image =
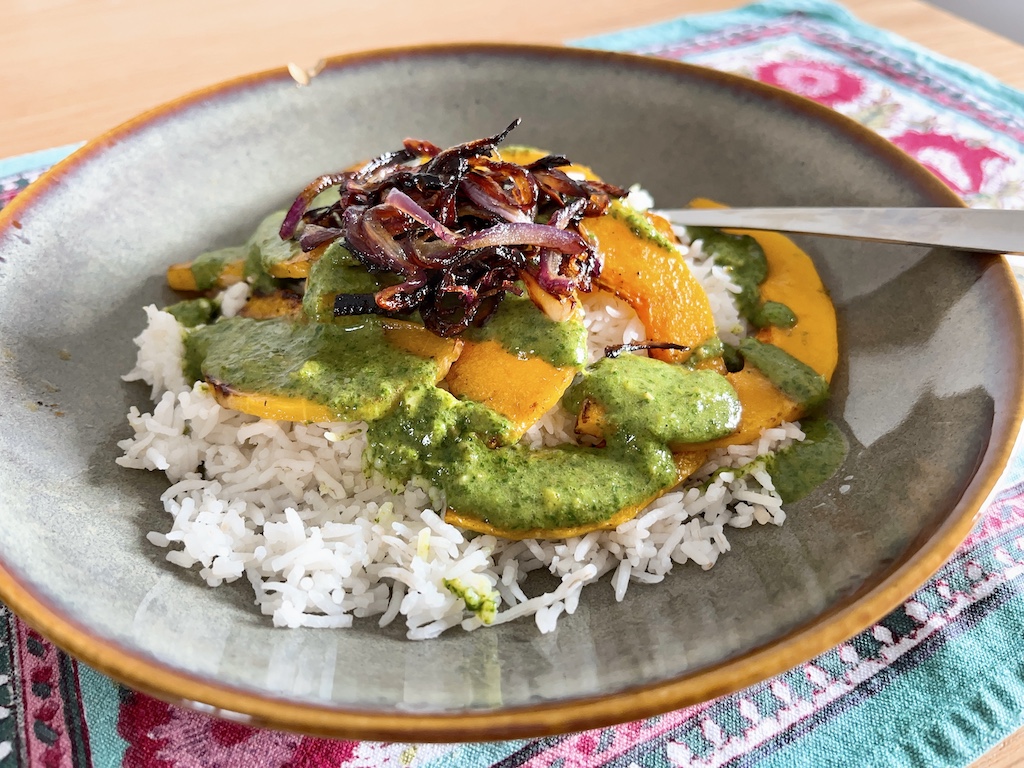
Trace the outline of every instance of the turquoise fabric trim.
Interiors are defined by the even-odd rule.
[[[852,35],[874,42],[922,65],[958,85],[967,93],[983,91],[988,98],[1024,120],[1024,93],[1004,84],[994,77],[976,68],[937,53],[895,34],[864,23],[840,5],[824,0],[767,0],[730,11],[689,16],[653,25],[570,41],[570,45],[616,51],[639,51],[703,34],[717,32],[725,27],[756,24],[777,21],[781,15],[800,13],[841,26]]]
[[[62,160],[83,146],[85,142],[71,144],[7,158],[0,159],[0,178],[15,175],[26,171],[49,167]]]
[[[531,743],[529,740],[516,740],[518,741],[481,742],[452,745],[451,751],[439,752],[421,764],[419,768],[450,768],[454,766],[489,766],[507,759]]]
[[[789,768],[795,765],[836,766],[846,768],[880,766],[931,768],[970,764],[1021,725],[1020,702],[1024,700],[1024,645],[1021,641],[1020,618],[1024,613],[1024,596],[1018,594],[955,638],[943,637],[931,657],[908,670],[888,669],[885,674],[891,680],[898,677],[898,684],[884,684],[872,694],[856,696],[859,700],[834,717],[823,718],[818,713],[807,732],[756,760],[757,768]],[[915,653],[928,654],[930,645],[927,640]]]
[[[117,724],[119,712],[119,691],[117,686],[112,680],[83,664],[77,664],[83,706],[85,713],[93,768],[114,768],[122,765],[128,744],[118,735]]]

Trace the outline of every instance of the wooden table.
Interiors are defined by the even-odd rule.
[[[290,61],[308,67],[321,58],[360,49],[457,40],[552,43],[694,13],[722,10],[740,5],[744,0],[593,0],[560,3],[549,0],[519,0],[517,11],[495,12],[492,5],[466,0],[440,0],[436,4],[402,0],[359,3],[330,0],[306,0],[299,4],[264,0],[155,0],[5,0],[0,18],[0,158],[87,139],[112,127],[139,112],[197,88],[252,71],[282,66]],[[845,0],[845,4],[864,21],[893,31],[932,50],[975,65],[1011,85],[1024,90],[1024,47],[916,0]],[[1024,728],[977,761],[978,768],[1006,768],[1024,763]]]

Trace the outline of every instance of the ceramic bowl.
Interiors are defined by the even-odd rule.
[[[305,88],[281,70],[242,78],[168,104],[104,135],[52,170],[0,215],[0,598],[60,646],[121,681],[153,694],[262,724],[329,735],[402,740],[486,739],[568,731],[636,718],[714,697],[784,670],[857,632],[889,611],[932,574],[966,535],[1007,459],[1022,416],[1021,312],[1015,284],[1002,259],[947,251],[802,237],[832,295],[839,317],[841,356],[829,412],[850,441],[849,456],[836,476],[790,509],[787,524],[731,533],[732,551],[710,572],[682,566],[659,586],[636,585],[617,603],[609,584],[585,589],[578,611],[545,636],[528,620],[426,642],[408,641],[398,625],[382,631],[372,619],[344,631],[276,629],[253,608],[247,584],[208,590],[196,575],[170,565],[144,534],[163,525],[163,477],[115,466],[130,405],[147,406],[147,388],[119,380],[135,361],[132,340],[144,324],[143,304],[170,302],[163,275],[166,265],[244,239],[263,215],[285,204],[313,176],[398,146],[407,135],[446,145],[496,132],[521,115],[515,142],[547,147],[595,167],[609,182],[642,184],[667,208],[704,195],[734,205],[826,205],[951,206],[960,204],[933,176],[881,139],[827,109],[766,86],[706,69],[638,57],[554,48],[461,46],[368,53],[335,59]]]

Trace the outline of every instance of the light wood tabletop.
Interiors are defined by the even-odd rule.
[[[296,63],[307,67],[327,56],[372,48],[461,40],[552,43],[664,20],[686,14],[728,9],[742,4],[742,0],[608,0],[519,0],[515,7],[462,0],[441,0],[430,4],[407,0],[384,0],[374,3],[305,0],[301,4],[259,0],[146,0],[4,0],[0,28],[0,158],[88,139],[151,107],[188,92],[245,73]],[[1024,47],[916,0],[844,0],[847,7],[863,21],[897,33],[936,52],[974,65],[1014,87],[1024,89]],[[1024,733],[1022,729],[977,761],[979,768],[1004,768],[1024,764]]]

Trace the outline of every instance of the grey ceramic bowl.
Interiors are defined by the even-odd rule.
[[[253,609],[245,587],[208,590],[194,574],[174,568],[143,537],[161,523],[162,477],[116,467],[116,441],[127,436],[126,410],[148,402],[145,388],[118,379],[134,362],[132,338],[144,324],[142,305],[170,301],[162,273],[168,264],[209,248],[242,241],[261,216],[288,201],[313,175],[397,146],[406,135],[446,144],[490,134],[522,115],[515,141],[551,148],[592,166],[615,183],[641,182],[667,207],[700,195],[737,205],[957,205],[957,199],[927,172],[879,138],[822,107],[758,84],[707,70],[642,58],[560,49],[471,46],[374,53],[333,60],[309,87],[300,87],[283,71],[253,76],[199,93],[138,118],[88,145],[24,193],[0,217],[0,595],[14,610],[84,661],[134,686],[171,700],[196,702],[265,724],[326,734],[389,739],[480,739],[564,731],[640,717],[734,690],[806,659],[877,620],[927,578],[962,540],[1008,457],[1022,414],[1020,304],[1004,261],[952,252],[804,238],[839,311],[841,351],[830,412],[850,440],[850,454],[837,476],[792,508],[786,526],[735,532],[732,552],[710,572],[683,566],[658,586],[636,586],[617,604],[610,587],[586,589],[578,612],[545,637],[529,621],[418,643],[366,620],[345,631],[275,629]]]

